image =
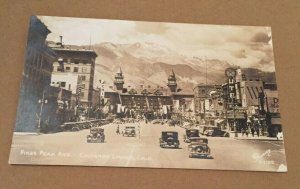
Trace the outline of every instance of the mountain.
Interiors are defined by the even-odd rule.
[[[172,69],[174,70],[179,87],[187,91],[191,92],[194,86],[197,84],[206,82],[206,69],[207,71],[207,83],[221,83],[224,79],[224,69],[230,66],[227,62],[218,60],[206,60],[196,57],[188,57],[180,54],[164,46],[152,43],[117,44],[109,43],[104,43],[93,45],[93,48],[98,55],[96,62],[96,70],[97,74],[95,78],[104,80],[111,85],[113,84],[114,75],[121,66],[125,80],[125,86],[132,86],[149,85],[153,87],[159,86],[166,87],[168,76]]]
[[[108,85],[112,86],[115,74],[121,67],[125,80],[124,88],[129,86],[138,88],[142,85],[154,88],[158,86],[163,87],[167,87],[167,80],[170,73],[173,70],[176,76],[178,87],[188,92],[192,92],[194,86],[200,83],[221,84],[225,81],[224,70],[232,65],[225,61],[214,59],[207,59],[205,60],[199,57],[190,57],[177,53],[177,52],[162,45],[147,42],[143,43],[123,44],[117,44],[106,42],[104,43],[96,44],[92,47],[98,55],[96,62],[95,87],[97,84],[97,80],[105,80]],[[261,78],[268,82],[275,82],[275,73],[271,73],[263,72],[255,68],[250,68],[248,69],[242,69],[248,78],[254,79]]]

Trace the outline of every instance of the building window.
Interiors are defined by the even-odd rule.
[[[66,82],[61,82],[60,85],[60,87],[65,87],[66,86]]]
[[[81,80],[84,81],[86,80],[86,76],[81,76]]]
[[[70,67],[66,67],[65,71],[68,72],[70,72],[71,68],[70,70]]]
[[[85,89],[85,84],[82,84],[82,89]]]
[[[82,72],[85,73],[87,72],[87,68],[86,67],[82,67]]]
[[[78,72],[78,67],[74,67],[74,72]]]

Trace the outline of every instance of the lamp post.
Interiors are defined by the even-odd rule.
[[[42,113],[44,104],[47,104],[48,102],[46,98],[45,100],[45,87],[43,90],[42,99],[39,99],[38,102],[40,105],[41,103],[40,107],[39,116],[37,128],[37,133],[40,134],[41,125]]]

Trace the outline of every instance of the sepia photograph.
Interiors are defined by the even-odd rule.
[[[213,25],[178,23],[119,20],[42,16],[30,16],[29,21],[26,49],[23,62],[18,63],[23,67],[23,77],[20,87],[18,107],[9,160],[9,164],[95,166],[194,169],[234,170],[253,171],[287,172],[287,167],[284,143],[283,125],[281,121],[279,99],[276,79],[271,26],[261,26]]]

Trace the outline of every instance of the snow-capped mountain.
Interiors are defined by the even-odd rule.
[[[174,70],[177,79],[178,87],[191,92],[193,88],[196,84],[203,83],[217,84],[223,83],[225,78],[224,74],[224,70],[230,66],[228,62],[216,59],[205,60],[200,57],[190,57],[180,54],[173,50],[161,45],[153,43],[114,44],[106,42],[104,43],[93,45],[93,48],[98,55],[96,62],[96,73],[95,80],[105,80],[109,85],[113,85],[114,75],[121,66],[125,80],[125,87],[129,86],[136,87],[143,85],[155,87],[157,86],[166,87],[168,76],[172,69]],[[258,76],[265,76],[272,81],[274,73],[262,73],[252,68],[250,73],[251,77],[255,73],[260,75]],[[245,70],[246,76],[247,74],[247,70]]]

